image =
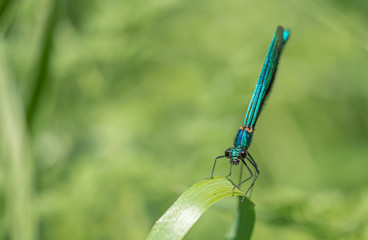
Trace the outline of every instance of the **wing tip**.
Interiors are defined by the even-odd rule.
[[[277,32],[280,32],[282,35],[284,45],[287,41],[290,35],[290,30],[288,29],[284,29],[280,24],[277,28]]]

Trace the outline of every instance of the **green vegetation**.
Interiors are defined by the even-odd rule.
[[[203,213],[212,205],[223,198],[233,196],[239,196],[239,203],[245,194],[237,189],[233,190],[234,188],[233,184],[224,177],[215,177],[213,178],[204,180],[195,184],[181,195],[179,199],[175,202],[155,224],[149,234],[146,240],[182,239]],[[229,239],[239,240],[240,239],[250,239],[254,224],[255,219],[254,206],[252,202],[247,198],[245,198],[239,209],[237,218],[234,222],[233,228],[229,235]]]
[[[277,78],[265,110],[258,121],[250,152],[258,164],[261,174],[253,192],[252,200],[255,204],[256,218],[253,239],[338,239],[368,239],[368,160],[368,70],[368,18],[366,1],[276,1],[188,1],[94,0],[64,1],[48,0],[20,1],[0,0],[0,216],[0,238],[16,240],[51,239],[57,240],[72,239],[145,239],[154,223],[186,189],[210,175],[214,158],[231,145],[236,132],[242,121],[276,26],[282,25],[291,29],[291,37],[281,59]],[[205,213],[184,239],[224,239],[235,216],[236,198],[227,198],[217,203]],[[219,160],[215,175],[225,176],[228,172],[229,162]],[[237,182],[238,169],[234,169],[232,181]]]

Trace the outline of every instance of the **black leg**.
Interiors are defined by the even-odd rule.
[[[239,186],[243,184],[243,183],[247,181],[251,178],[253,177],[253,173],[249,167],[248,166],[242,158],[241,160],[248,170],[250,174],[250,177],[247,178],[241,182],[236,186],[233,188],[233,194],[234,196],[234,192],[235,188],[238,188],[239,190]],[[246,195],[246,193],[243,197],[242,201],[243,201]]]
[[[216,164],[217,159],[226,157],[223,155],[221,156],[216,157],[214,163],[211,175],[210,179],[211,178],[213,178],[213,176]],[[208,179],[207,177],[206,179]]]
[[[247,194],[250,190],[249,198],[251,198],[252,193],[254,186],[255,183],[260,173],[258,169],[257,165],[250,154],[248,153],[249,158],[247,157],[246,157],[249,162],[251,163],[255,170],[255,176],[252,183],[245,194]]]
[[[249,152],[248,151],[248,155],[250,158],[251,159],[247,158],[249,162],[250,161],[254,167],[258,169],[257,166],[256,162],[255,162]]]
[[[241,182],[242,178],[243,168],[243,164],[241,164],[240,167],[240,171],[239,178],[238,182]]]
[[[232,164],[230,160],[230,171],[228,175],[227,174],[226,178],[230,176],[231,174],[232,168]]]

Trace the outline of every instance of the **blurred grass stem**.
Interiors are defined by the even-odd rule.
[[[30,99],[29,100],[27,110],[27,119],[29,126],[31,130],[37,109],[39,107],[40,101],[45,90],[49,77],[48,75],[49,71],[51,54],[54,35],[58,20],[59,12],[60,1],[54,0],[52,4],[50,4],[50,12],[47,20],[42,39],[42,42],[40,47],[39,58],[35,65],[36,73],[34,77],[33,84],[34,84]]]
[[[31,240],[36,239],[36,221],[34,212],[33,195],[33,166],[29,147],[27,129],[24,110],[19,92],[17,91],[13,80],[7,70],[8,68],[2,56],[0,62],[0,127],[1,137],[0,141],[1,151],[1,161],[5,190],[5,225],[0,234],[0,238],[4,239],[21,240]],[[0,43],[0,50],[4,50],[4,46]]]

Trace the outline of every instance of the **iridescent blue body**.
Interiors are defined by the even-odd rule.
[[[247,110],[243,125],[239,129],[234,142],[234,146],[232,149],[230,158],[234,159],[238,158],[239,154],[243,149],[246,150],[249,148],[252,139],[254,128],[255,126],[265,101],[269,93],[273,83],[275,76],[279,60],[283,47],[287,40],[289,36],[289,31],[283,29],[280,25],[276,31],[267,54],[262,70],[250,103]]]
[[[253,187],[254,183],[258,176],[259,171],[255,162],[247,151],[251,143],[251,142],[255,127],[257,121],[263,106],[270,92],[270,90],[274,81],[277,68],[282,51],[285,44],[288,39],[290,34],[289,30],[284,30],[282,26],[278,26],[274,35],[265,60],[263,67],[254,92],[247,110],[243,125],[240,126],[235,138],[233,147],[226,150],[224,156],[219,156],[216,158],[211,177],[213,177],[213,174],[217,158],[226,157],[230,159],[230,176],[231,172],[231,165],[237,165],[242,161],[252,175],[235,187],[238,187],[254,175],[244,160],[247,160],[254,167],[256,172],[252,184],[247,192]]]

